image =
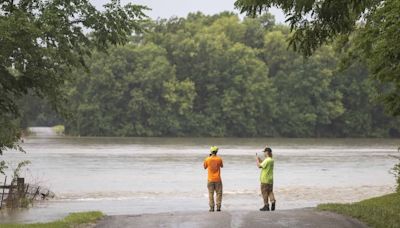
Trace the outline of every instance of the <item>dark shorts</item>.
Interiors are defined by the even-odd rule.
[[[273,190],[273,184],[271,184],[261,183],[261,191],[264,192],[272,192]]]

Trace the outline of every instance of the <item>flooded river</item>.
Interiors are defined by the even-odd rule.
[[[255,152],[261,152],[266,143],[272,147],[275,160],[275,182],[274,187],[278,210],[292,208],[311,207],[323,202],[352,202],[394,191],[395,181],[389,171],[397,161],[388,155],[396,155],[400,140],[382,139],[283,139],[259,138],[255,139],[237,138],[88,138],[60,137],[45,133],[26,139],[22,146],[28,153],[9,151],[2,157],[15,165],[20,160],[31,160],[29,170],[22,172],[28,182],[40,184],[49,187],[56,195],[55,199],[37,203],[33,208],[18,211],[8,214],[0,214],[0,222],[33,222],[54,220],[76,211],[99,210],[109,215],[120,214],[134,214],[176,211],[189,211],[208,210],[208,203],[206,183],[207,174],[201,165],[211,145],[220,147],[219,155],[225,160],[222,175],[224,188],[223,203],[223,210],[256,210],[263,205],[259,190],[259,171],[255,164]],[[4,177],[0,175],[0,183]]]

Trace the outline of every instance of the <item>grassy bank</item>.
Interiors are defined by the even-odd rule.
[[[58,135],[64,135],[65,129],[64,125],[55,125],[57,126],[53,126],[52,128],[54,132]]]
[[[400,193],[394,193],[378,197],[369,199],[361,201],[356,203],[346,204],[322,204],[317,207],[319,210],[323,210],[335,212],[341,214],[350,216],[358,219],[371,227],[382,228],[400,228]]]
[[[77,227],[77,226],[81,227],[85,227],[84,224],[88,224],[93,223],[100,219],[104,216],[101,212],[97,211],[94,211],[90,212],[72,213],[63,219],[48,223],[23,224],[0,224],[0,228],[34,228],[64,228]]]

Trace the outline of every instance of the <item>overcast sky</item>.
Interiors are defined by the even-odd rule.
[[[234,9],[234,4],[235,0],[134,0],[121,0],[122,3],[125,4],[129,2],[136,4],[145,5],[153,10],[146,12],[148,16],[154,19],[161,18],[169,18],[173,16],[184,17],[191,12],[195,12],[199,11],[205,14],[215,14],[224,11],[232,11],[238,13],[238,10]],[[280,10],[276,9],[271,9],[270,12],[275,16],[277,23],[283,23],[285,19],[283,14]],[[100,8],[104,4],[108,2],[108,0],[91,0],[95,5]]]

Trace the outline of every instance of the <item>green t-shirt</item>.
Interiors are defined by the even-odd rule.
[[[273,175],[274,161],[271,157],[267,157],[260,165],[261,167],[260,182],[263,183],[269,184],[273,184]]]

